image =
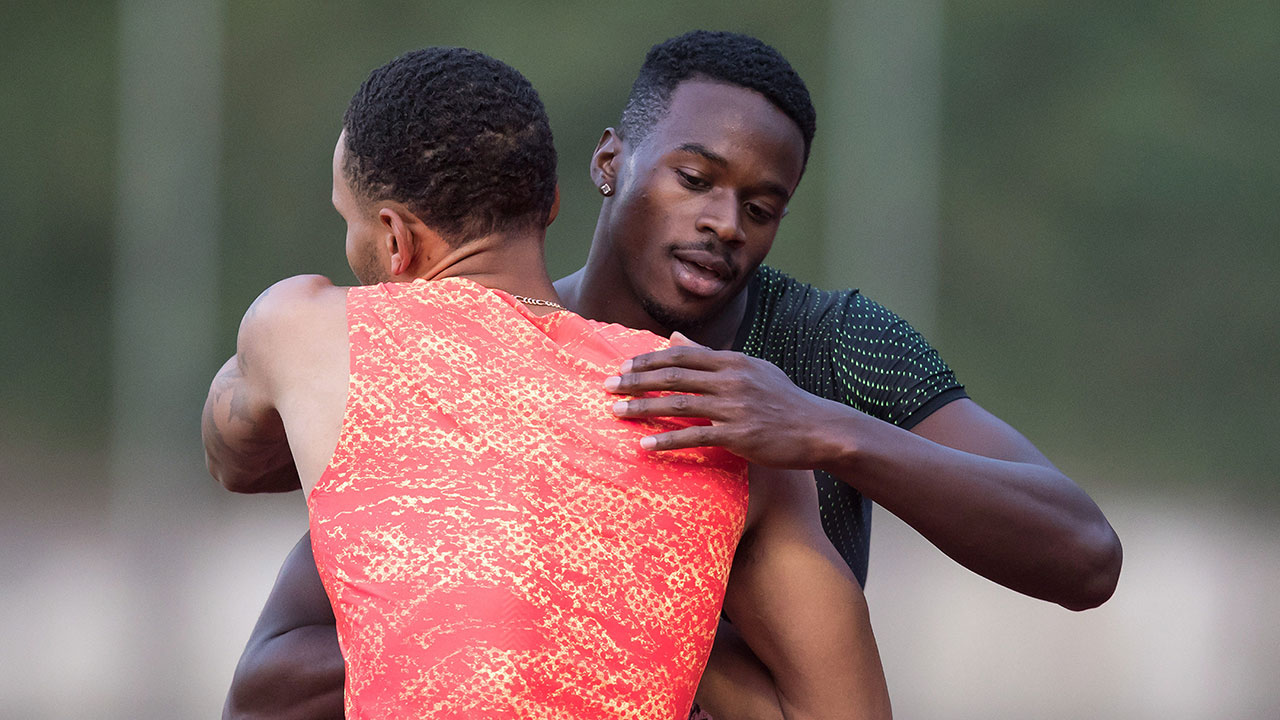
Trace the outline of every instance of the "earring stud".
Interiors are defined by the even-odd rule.
[[[614,191],[610,184],[604,183],[599,186],[599,189],[602,195],[607,197],[612,195]]]

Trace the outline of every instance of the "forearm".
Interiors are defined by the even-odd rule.
[[[860,490],[866,496],[895,514],[960,564],[1011,589],[1076,610],[1101,605],[1113,592],[1120,567],[1120,544],[1101,510],[1077,485],[1041,457],[1028,442],[1010,444],[1011,451],[997,446],[978,448],[991,454],[1013,455],[1019,459],[998,458],[949,447],[845,408],[840,422],[829,424],[827,437],[839,437],[839,452],[829,455],[823,468]]]
[[[237,492],[282,492],[298,489],[300,484],[280,415],[245,378],[241,370],[238,356],[232,356],[219,371],[212,382],[202,415],[202,435],[209,472],[228,489]]]
[[[224,712],[224,718],[256,718],[318,720],[343,717],[344,668],[336,633],[335,617],[315,565],[308,533],[304,534],[286,558],[236,669]]]
[[[330,624],[299,627],[260,642],[252,640],[237,666],[224,710],[224,720],[326,720],[343,718],[343,694],[344,670],[334,626]]]
[[[763,467],[824,469],[861,491],[865,496],[889,509],[963,565],[1010,588],[1078,610],[1102,604],[1114,590],[1122,558],[1119,540],[1094,502],[1015,430],[965,397],[936,409],[909,432],[847,406],[801,390],[773,364],[737,353],[684,346],[638,356],[623,366],[623,374],[605,381],[606,390],[627,397],[614,402],[613,412],[622,417],[700,417],[712,423],[648,436],[641,447],[660,451],[699,446],[721,446]],[[668,394],[648,397],[644,394],[664,391]]]

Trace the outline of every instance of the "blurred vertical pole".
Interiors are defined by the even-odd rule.
[[[199,412],[210,376],[217,303],[218,176],[220,153],[222,0],[121,0],[119,6],[118,191],[113,282],[113,402],[111,476],[113,484],[113,522],[123,555],[120,572],[132,590],[130,614],[144,624],[130,631],[130,646],[116,648],[119,665],[140,676],[126,696],[133,700],[130,717],[186,717],[212,715],[217,708],[191,708],[189,675],[194,653],[184,638],[165,631],[194,623],[183,577],[196,571],[183,554],[185,536],[192,532],[194,490],[204,474],[199,437]]]
[[[820,144],[830,168],[826,207],[825,249],[828,287],[858,287],[905,318],[928,336],[935,330],[938,276],[938,207],[942,13],[941,0],[904,0],[900,2],[875,2],[868,0],[833,0],[826,107],[819,107]]]
[[[118,143],[118,195],[113,294],[114,345],[113,478],[117,510],[126,513],[188,493],[192,458],[199,457],[198,414],[208,379],[216,316],[218,193],[221,49],[221,0],[122,0],[120,7],[120,65]]]

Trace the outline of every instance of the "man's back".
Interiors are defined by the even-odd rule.
[[[745,464],[724,451],[689,451],[656,457],[639,450],[638,439],[656,429],[651,423],[620,422],[607,412],[602,382],[626,356],[665,344],[647,333],[587,321],[567,312],[536,317],[517,302],[464,279],[387,284],[345,289],[350,350],[346,400],[336,450],[308,496],[315,559],[335,608],[347,669],[348,717],[466,714],[536,716],[566,712],[581,716],[671,717],[688,708],[709,651],[732,557],[746,514]],[[304,394],[318,391],[303,356],[280,362],[280,383]],[[282,409],[286,427],[298,420]]]

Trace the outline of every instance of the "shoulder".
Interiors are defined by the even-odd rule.
[[[277,347],[288,347],[299,338],[312,333],[318,329],[332,326],[337,319],[345,319],[346,288],[333,285],[328,278],[318,275],[299,275],[282,280],[265,289],[251,305],[241,321],[237,343],[240,353],[260,346]]]
[[[918,335],[914,328],[899,315],[878,302],[857,291],[853,291],[842,298],[839,315],[841,324],[847,328],[856,328],[860,334],[865,334],[874,337],[901,337]]]
[[[298,275],[278,281],[263,291],[254,302],[250,310],[268,308],[279,312],[302,307],[309,303],[320,301],[328,297],[340,294],[345,297],[346,288],[335,286],[328,278],[321,275]]]
[[[347,288],[335,286],[328,278],[318,275],[298,275],[278,281],[260,293],[246,312],[241,325],[268,325],[281,324],[316,311],[320,311],[338,302],[345,302]]]
[[[761,265],[756,280],[756,287],[749,312],[753,332],[762,335],[790,335],[794,342],[812,343],[829,341],[839,336],[844,340],[875,341],[890,335],[911,331],[901,318],[878,303],[868,298],[855,288],[828,290],[798,280],[774,268]]]
[[[793,322],[802,323],[814,329],[823,326],[848,340],[874,343],[887,341],[893,343],[905,341],[913,343],[921,339],[918,332],[898,314],[855,288],[832,290],[825,290],[786,277],[785,290],[792,299],[792,304],[803,309],[792,317]]]
[[[759,322],[813,325],[830,319],[851,301],[861,297],[857,289],[825,290],[812,284],[800,281],[777,269],[762,265],[757,272],[753,304]]]

